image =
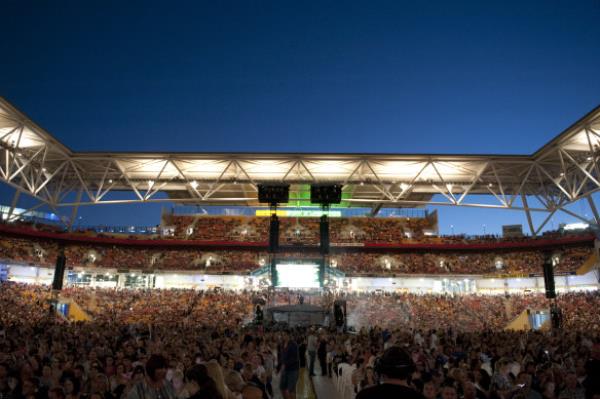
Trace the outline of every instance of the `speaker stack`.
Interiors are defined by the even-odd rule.
[[[289,184],[258,184],[258,199],[260,203],[268,203],[272,212],[270,221],[269,236],[269,251],[270,255],[269,264],[270,266],[271,284],[276,287],[278,278],[275,267],[275,258],[274,254],[278,252],[279,248],[279,221],[276,210],[278,204],[281,204],[289,202]]]
[[[311,203],[320,204],[325,212],[331,204],[338,204],[341,202],[342,194],[342,185],[333,185],[317,184],[311,186]],[[320,251],[323,256],[328,255],[330,247],[329,232],[329,223],[327,215],[323,214],[320,221]]]
[[[547,251],[544,255],[543,271],[545,290],[546,297],[549,299],[553,299],[556,298],[555,286],[554,275],[554,268],[552,258],[552,253]]]
[[[62,290],[65,270],[66,268],[66,258],[63,250],[61,250],[56,260],[54,275],[52,286],[52,289],[58,291]]]

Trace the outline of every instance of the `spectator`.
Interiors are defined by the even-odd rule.
[[[414,365],[408,353],[399,347],[393,346],[385,351],[377,364],[377,372],[382,380],[382,384],[373,386],[360,391],[356,397],[358,399],[364,399],[377,398],[381,399],[392,398],[397,398],[420,399],[424,397],[409,385],[409,379],[414,369]]]

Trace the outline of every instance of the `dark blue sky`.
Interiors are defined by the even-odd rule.
[[[531,153],[600,103],[600,0],[548,1],[459,2],[439,1],[342,2],[254,1],[185,2],[27,1],[5,0],[0,25],[0,94],[74,150],[137,151],[198,151],[388,152],[407,153]]]

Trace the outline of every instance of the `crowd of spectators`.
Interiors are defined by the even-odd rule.
[[[330,242],[336,244],[391,244],[491,244],[501,242],[527,242],[538,239],[557,239],[564,236],[591,235],[588,230],[563,231],[557,230],[546,231],[536,237],[525,235],[501,236],[492,234],[476,235],[455,234],[457,235],[435,235],[437,219],[423,218],[398,217],[390,218],[354,217],[352,218],[329,218]],[[216,242],[243,243],[253,242],[264,243],[269,240],[269,217],[215,216],[198,215],[194,216],[184,216],[165,214],[160,225],[156,226],[156,234],[141,234],[97,232],[92,228],[83,229],[79,228],[67,234],[79,236],[107,238],[157,240],[170,239]],[[280,217],[280,246],[315,246],[319,244],[319,218],[299,217]],[[65,226],[20,221],[9,224],[13,227],[21,227],[44,232],[66,234]]]
[[[541,250],[507,250],[505,251],[431,252],[377,253],[356,251],[332,256],[333,261],[342,270],[349,275],[361,275],[368,274],[385,275],[408,274],[496,274],[523,275],[540,273],[546,254]],[[578,267],[582,266],[592,253],[594,248],[590,245],[584,246],[572,246],[553,249],[557,257],[556,273],[566,273],[575,271]]]
[[[163,215],[162,225],[173,229],[172,238],[213,241],[237,241],[242,242],[251,241],[264,242],[268,240],[269,232],[269,217],[198,216]],[[395,243],[409,241],[416,241],[425,239],[424,231],[434,229],[429,219],[423,218],[331,218],[329,221],[331,242],[338,242],[353,243],[360,242]],[[281,217],[280,222],[280,241],[282,245],[317,245],[319,241],[319,218],[293,218]]]
[[[429,251],[387,252],[383,249],[376,252],[357,249],[333,248],[329,260],[330,266],[338,268],[349,276],[371,275],[376,276],[387,276],[407,274],[498,274],[521,275],[540,273],[546,255],[542,249],[512,249],[465,251],[461,252]],[[65,243],[64,251],[69,266],[138,270],[194,270],[209,274],[239,273],[244,275],[269,263],[269,254],[263,249],[206,249],[162,247],[158,246],[144,247],[121,245],[104,245]],[[2,235],[0,242],[0,260],[36,266],[53,267],[61,248],[58,242],[50,239],[29,239]],[[558,259],[555,272],[569,273],[575,271],[587,261],[593,252],[592,242],[584,245],[580,244],[552,248]],[[281,250],[276,256],[281,259],[317,259],[321,256],[314,251]]]
[[[162,221],[163,226],[168,227],[173,229],[173,238],[194,240],[209,241],[263,242],[268,240],[269,224],[269,218],[225,216],[218,217],[212,216],[187,216],[165,215]]]
[[[63,291],[63,296],[77,300],[93,317],[93,321],[73,323],[62,320],[51,308],[49,288],[2,282],[0,294],[0,395],[4,398],[42,399],[199,398],[271,398],[277,393],[276,382],[286,342],[290,339],[298,344],[299,366],[311,368],[310,351],[317,358],[322,375],[336,375],[339,366],[351,374],[351,388],[356,392],[376,384],[375,361],[388,347],[400,347],[409,354],[416,368],[406,383],[428,399],[532,399],[597,398],[600,355],[600,316],[596,310],[600,304],[599,292],[562,294],[556,302],[564,313],[564,328],[547,332],[519,332],[501,331],[508,318],[525,308],[547,307],[547,300],[538,295],[516,296],[460,296],[354,294],[342,296],[348,301],[348,321],[357,328],[352,334],[325,327],[308,329],[274,328],[243,323],[253,318],[253,300],[259,295],[269,298],[269,293],[177,290],[153,290],[143,291],[71,288]],[[338,297],[331,295],[315,295],[309,300],[329,303]],[[279,293],[272,300],[284,301],[286,295]]]
[[[492,234],[469,236],[462,234],[439,236],[434,234],[436,219],[402,217],[388,218],[366,217],[354,217],[350,218],[329,218],[330,242],[335,243],[369,243],[388,244],[411,243],[452,244],[465,244],[507,242],[522,242],[534,239],[526,235],[517,235],[504,237]],[[164,215],[162,224],[173,229],[172,238],[213,241],[266,242],[269,236],[269,217],[213,216],[190,216]],[[301,217],[280,217],[280,245],[319,245],[319,218]],[[565,234],[557,230],[543,232],[537,239],[558,239]],[[585,231],[571,231],[568,235],[589,234]]]
[[[540,310],[548,308],[548,301],[543,294],[511,295],[507,296],[489,295],[425,295],[405,293],[361,293],[354,293],[346,296],[350,323],[360,328],[375,325],[387,328],[402,325],[417,329],[449,328],[464,332],[501,329],[526,309]],[[586,326],[591,330],[600,332],[600,315],[596,310],[600,304],[600,296],[596,293],[561,294],[556,302],[563,311],[565,328],[577,329]]]

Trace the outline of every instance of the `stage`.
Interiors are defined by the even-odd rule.
[[[270,307],[266,309],[266,321],[274,323],[284,323],[291,327],[304,326],[304,327],[316,325],[329,327],[329,324],[331,319],[329,309],[323,307],[307,304],[298,304],[296,305],[287,305]]]

